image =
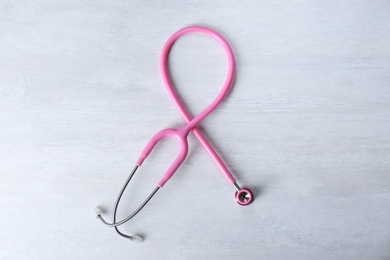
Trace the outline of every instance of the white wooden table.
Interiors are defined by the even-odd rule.
[[[25,2],[4,0],[0,5],[0,259],[390,259],[390,1],[164,1],[50,1],[40,0]],[[233,89],[223,104],[200,125],[240,183],[253,189],[257,200],[249,207],[239,207],[234,200],[234,191],[194,137],[190,136],[190,151],[185,163],[171,180],[136,218],[123,227],[126,232],[142,234],[146,240],[141,244],[132,244],[96,220],[92,208],[97,205],[105,206],[110,211],[118,191],[150,137],[163,128],[180,126],[183,122],[164,89],[159,70],[159,54],[167,38],[177,30],[190,25],[210,26],[224,35],[233,47],[237,62],[237,75]],[[219,91],[227,70],[224,52],[217,42],[207,36],[191,35],[179,40],[172,50],[170,64],[176,86],[194,115],[207,106]],[[140,170],[120,209],[120,218],[132,211],[154,187],[178,151],[178,144],[167,140],[160,145]]]

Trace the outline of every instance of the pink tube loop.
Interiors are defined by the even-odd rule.
[[[161,55],[160,64],[163,81],[171,98],[187,124],[178,129],[165,129],[156,134],[148,143],[137,162],[137,165],[140,166],[153,149],[156,144],[163,138],[167,136],[173,136],[177,138],[181,145],[180,153],[176,159],[159,182],[157,186],[161,187],[169,180],[185,159],[188,151],[188,143],[187,138],[190,131],[192,130],[199,141],[213,159],[229,182],[232,184],[236,181],[233,176],[209,142],[196,125],[208,115],[220,104],[231,88],[234,79],[235,69],[234,55],[231,48],[226,40],[217,32],[208,28],[197,26],[182,29],[175,33],[168,39],[163,48]],[[221,91],[212,103],[198,115],[196,117],[192,118],[181,101],[175,90],[169,76],[167,60],[171,48],[177,39],[188,33],[201,33],[210,35],[218,40],[225,50],[228,58],[228,70],[227,77]]]

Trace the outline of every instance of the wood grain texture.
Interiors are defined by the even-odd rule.
[[[390,1],[163,1],[53,1],[41,0],[22,2],[4,0],[0,5],[0,259],[338,259],[390,259]],[[201,126],[240,183],[252,187],[257,198],[250,207],[239,207],[234,200],[234,192],[195,138],[190,137],[190,152],[185,164],[139,215],[122,229],[144,235],[147,241],[137,246],[117,236],[114,231],[101,225],[94,217],[92,208],[99,204],[110,209],[118,191],[142,149],[151,136],[163,128],[180,126],[183,122],[164,89],[159,71],[159,53],[166,39],[177,30],[188,25],[205,25],[220,31],[232,45],[237,61],[237,76],[233,90],[217,110],[202,122]],[[215,41],[205,36],[191,35],[177,41],[170,56],[172,76],[181,95],[193,114],[200,112],[217,95],[226,73],[226,59],[223,51]],[[132,210],[153,188],[178,151],[177,143],[166,141],[160,145],[140,170],[120,209],[121,217]]]

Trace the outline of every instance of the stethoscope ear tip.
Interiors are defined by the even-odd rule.
[[[143,238],[141,236],[137,235],[134,235],[130,237],[130,241],[135,243],[139,243],[143,242]]]
[[[104,213],[105,211],[102,207],[98,206],[93,209],[93,210],[95,213],[97,217]]]

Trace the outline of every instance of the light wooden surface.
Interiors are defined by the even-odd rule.
[[[0,4],[0,259],[390,259],[390,1],[151,1],[6,1]],[[177,30],[188,25],[208,25],[224,35],[233,47],[237,61],[237,76],[233,89],[223,104],[200,125],[242,185],[251,186],[257,198],[251,206],[243,208],[235,204],[233,191],[195,138],[190,138],[190,152],[186,161],[173,178],[135,219],[123,227],[125,231],[143,234],[147,240],[142,244],[132,244],[118,236],[95,219],[92,208],[100,204],[110,210],[117,193],[149,138],[163,128],[180,126],[183,122],[164,89],[159,70],[159,54],[166,39]],[[218,43],[206,36],[193,35],[181,39],[173,49],[170,61],[174,82],[194,115],[204,109],[219,91],[226,72],[226,58]],[[152,189],[178,151],[177,143],[168,141],[161,144],[141,169],[120,210],[121,218],[135,208]]]

